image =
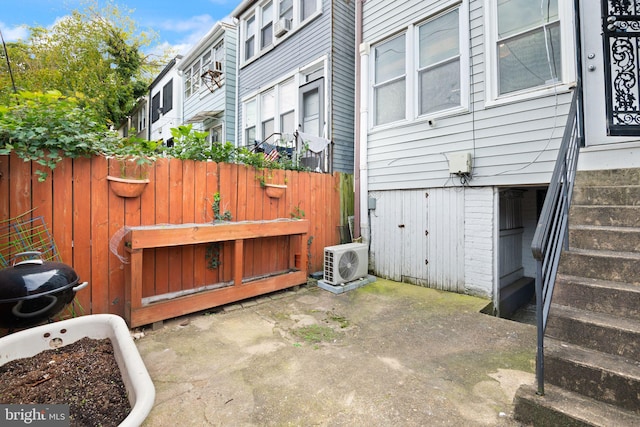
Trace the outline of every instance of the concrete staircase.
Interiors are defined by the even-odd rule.
[[[515,400],[515,418],[524,423],[537,426],[640,426],[640,170],[578,171],[570,215],[570,250],[563,252],[545,335],[545,396],[537,396],[535,386],[523,386],[518,390]]]

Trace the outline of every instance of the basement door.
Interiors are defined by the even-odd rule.
[[[584,108],[586,145],[597,145],[637,140],[640,130],[640,2],[624,0],[600,0],[601,9],[582,2],[580,16],[581,20],[582,56],[585,106]]]
[[[375,273],[389,279],[456,292],[464,291],[464,193],[449,189],[428,189],[424,190],[400,190],[375,192],[371,194],[376,200],[376,209],[371,211],[370,216],[372,231],[371,239]]]

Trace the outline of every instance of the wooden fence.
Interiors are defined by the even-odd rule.
[[[120,198],[108,187],[109,160],[100,157],[63,160],[44,182],[39,182],[34,172],[42,167],[12,156],[0,156],[0,222],[21,216],[43,216],[63,262],[72,266],[83,281],[89,281],[90,287],[79,292],[77,298],[86,313],[111,313],[123,315],[125,291],[124,265],[119,256],[127,257],[119,236],[126,226],[162,224],[206,223],[214,220],[214,195],[219,194],[221,215],[228,211],[233,221],[302,217],[310,221],[310,230],[307,237],[309,272],[322,270],[323,247],[340,243],[339,227],[346,223],[345,200],[353,200],[351,179],[350,175],[336,173],[332,175],[305,172],[273,171],[273,182],[288,185],[285,194],[280,200],[268,197],[260,184],[264,171],[233,164],[159,159],[149,172],[150,182],[139,198]],[[182,248],[159,248],[145,253],[143,297],[147,298],[169,293],[177,293],[231,280],[232,251],[228,244],[186,246]],[[289,246],[287,238],[272,238],[249,242],[244,247],[244,276],[255,276],[278,269],[288,256]]]

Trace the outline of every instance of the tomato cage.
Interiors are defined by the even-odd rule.
[[[59,253],[52,236],[48,229],[42,216],[31,217],[27,217],[27,213],[22,215],[5,221],[0,223],[0,268],[6,268],[11,266],[12,261],[18,254],[35,251],[40,252],[40,256],[42,260],[59,262],[61,261]]]

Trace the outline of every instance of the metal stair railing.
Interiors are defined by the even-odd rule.
[[[571,105],[554,169],[534,236],[532,244],[532,251],[537,264],[535,285],[536,301],[537,344],[536,369],[537,393],[544,396],[544,336],[560,258],[563,247],[568,248],[568,231],[569,211],[573,190],[580,147],[584,144],[582,114],[582,86],[579,80],[573,94]]]

